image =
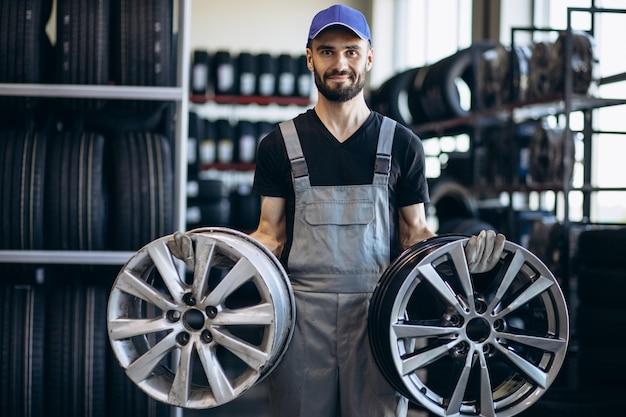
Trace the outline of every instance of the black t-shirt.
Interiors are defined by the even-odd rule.
[[[375,158],[379,132],[383,118],[381,114],[372,112],[364,124],[347,140],[340,142],[331,134],[318,117],[314,110],[311,109],[297,116],[294,120],[308,168],[311,186],[372,184],[373,179]],[[397,254],[397,208],[414,204],[429,202],[427,181],[425,177],[423,145],[416,135],[401,124],[397,123],[392,150],[392,163],[389,180],[389,200],[392,254],[392,260]],[[283,138],[279,128],[275,128],[259,143],[253,188],[254,192],[263,196],[282,197],[287,200],[287,231],[288,239],[287,248],[290,247],[293,225],[294,205],[294,195],[290,164]]]

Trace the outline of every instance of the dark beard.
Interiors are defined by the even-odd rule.
[[[334,102],[345,102],[350,100],[360,93],[364,87],[364,78],[360,78],[353,84],[347,87],[341,88],[331,88],[324,83],[318,73],[314,71],[314,80],[319,93],[323,95],[328,100]]]

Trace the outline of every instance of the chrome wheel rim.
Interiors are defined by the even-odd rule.
[[[521,246],[508,241],[501,259],[493,271],[485,274],[469,274],[464,248],[468,238],[464,236],[442,235],[425,241],[406,251],[387,269],[373,295],[369,323],[371,340],[376,360],[384,375],[395,388],[414,402],[441,416],[512,416],[526,409],[540,398],[557,376],[566,354],[569,337],[569,321],[566,302],[555,278],[540,260]]]
[[[109,340],[116,357],[130,379],[149,396],[162,402],[185,408],[210,408],[230,402],[268,375],[280,360],[291,338],[295,316],[294,298],[286,273],[276,258],[259,243],[245,234],[226,228],[203,228],[186,232],[192,241],[195,261],[192,269],[186,269],[184,263],[173,255],[167,245],[168,235],[145,245],[123,266],[114,283],[109,298],[107,315]]]

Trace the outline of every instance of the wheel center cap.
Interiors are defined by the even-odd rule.
[[[204,314],[200,311],[196,309],[190,309],[184,314],[183,319],[185,325],[189,328],[195,330],[199,330],[203,328],[205,323],[205,319]]]
[[[468,322],[466,329],[467,334],[470,340],[477,342],[482,342],[487,339],[491,332],[491,329],[489,324],[485,319],[481,318],[474,318]]]

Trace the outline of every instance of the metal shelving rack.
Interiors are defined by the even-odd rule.
[[[185,231],[186,201],[188,117],[189,95],[188,91],[190,60],[189,53],[191,10],[190,0],[176,0],[178,13],[177,62],[177,84],[172,87],[85,85],[47,84],[14,84],[0,83],[0,96],[60,97],[69,98],[86,98],[176,101],[176,130],[174,148],[175,152],[174,167],[174,227],[178,230]],[[0,263],[60,264],[119,265],[123,264],[135,253],[123,251],[58,251],[36,250],[0,250]]]
[[[426,123],[412,126],[412,130],[423,138],[468,133],[474,137],[480,137],[482,129],[493,126],[512,124],[518,124],[524,121],[555,115],[563,115],[565,134],[572,134],[571,119],[572,113],[583,112],[585,121],[582,133],[584,137],[584,186],[576,188],[572,187],[571,177],[566,174],[559,183],[540,186],[531,186],[524,184],[516,184],[508,185],[501,190],[506,192],[555,191],[563,193],[564,227],[569,232],[570,225],[570,203],[567,197],[571,191],[582,191],[584,196],[583,209],[583,217],[587,223],[590,217],[590,197],[592,193],[600,191],[626,191],[626,188],[608,188],[594,187],[591,183],[591,136],[602,132],[594,131],[592,125],[592,111],[601,108],[626,105],[626,98],[617,98],[595,97],[573,93],[573,72],[571,66],[566,66],[564,73],[564,93],[530,102],[513,103],[495,108],[477,109],[467,116],[453,119]],[[511,29],[511,39],[514,46],[515,34],[519,32],[565,32],[567,36],[565,44],[565,62],[571,61],[573,51],[572,38],[572,13],[591,13],[592,26],[589,32],[594,36],[594,16],[601,13],[626,14],[626,9],[612,9],[593,7],[586,8],[567,8],[567,25],[566,29],[527,27],[516,27]],[[618,82],[626,81],[626,71],[596,80],[599,86]]]

